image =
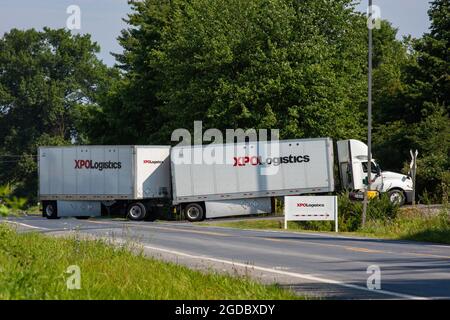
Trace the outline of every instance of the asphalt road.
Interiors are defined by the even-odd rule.
[[[184,264],[192,268],[214,270],[248,275],[266,283],[275,282],[299,292],[315,297],[338,299],[450,299],[450,246],[404,241],[396,241],[304,233],[242,230],[185,223],[135,222],[120,220],[97,219],[83,220],[70,219],[50,220],[39,217],[24,217],[0,220],[17,226],[18,230],[25,232],[34,231],[57,236],[69,234],[75,231],[81,235],[113,239],[117,241],[129,241],[138,242],[149,256]],[[367,272],[370,265],[380,269],[380,289],[368,289],[366,280],[373,274]]]

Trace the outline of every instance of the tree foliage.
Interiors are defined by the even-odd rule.
[[[11,181],[17,189],[36,195],[36,150],[39,145],[82,143],[113,144],[168,144],[174,128],[192,129],[194,120],[203,120],[203,129],[280,128],[282,138],[297,138],[327,136],[335,139],[350,138],[366,140],[367,75],[367,29],[365,16],[354,9],[354,0],[129,0],[131,11],[126,21],[128,25],[117,38],[124,52],[115,54],[117,65],[109,70],[96,57],[99,47],[86,35],[72,35],[65,30],[21,31],[13,29],[0,40],[0,185]],[[435,194],[444,194],[450,180],[449,65],[449,0],[433,0],[430,10],[431,30],[420,39],[406,38],[402,41],[397,40],[397,31],[388,21],[382,21],[380,29],[374,31],[374,153],[385,169],[400,170],[405,167],[411,149],[420,149],[418,181],[420,191],[427,189]]]
[[[108,139],[125,143],[168,143],[173,130],[177,128],[192,128],[193,120],[202,120],[205,128],[279,128],[283,137],[331,136],[336,138],[353,137],[361,138],[363,133],[361,105],[365,102],[366,75],[365,19],[353,10],[350,0],[329,1],[245,0],[171,0],[130,1],[133,11],[127,20],[129,28],[123,31],[119,40],[125,52],[116,56],[124,75],[121,81],[108,97],[109,101],[101,112],[104,117],[108,117],[108,132],[114,132]]]
[[[444,195],[450,181],[450,129],[449,106],[450,78],[449,50],[450,20],[450,5],[448,0],[436,0],[431,3],[429,14],[431,21],[430,32],[425,34],[421,39],[407,39],[406,47],[411,51],[406,60],[402,59],[397,66],[400,71],[400,76],[396,81],[397,85],[390,87],[390,91],[383,97],[378,114],[378,125],[376,133],[377,150],[385,164],[391,169],[401,169],[403,161],[409,158],[409,149],[419,149],[418,174],[418,186],[420,193],[426,189],[435,195],[435,200]]]
[[[7,182],[15,184],[17,192],[27,194],[32,198],[36,196],[36,159],[37,147],[41,145],[58,145],[85,141],[83,134],[77,129],[82,114],[95,103],[101,91],[107,89],[107,68],[95,57],[100,48],[90,40],[90,36],[73,35],[63,29],[55,30],[46,28],[42,31],[30,30],[23,31],[14,29],[0,38],[0,185]]]
[[[133,11],[128,20],[129,27],[123,31],[119,40],[125,52],[116,56],[124,77],[111,92],[104,107],[102,117],[109,117],[107,135],[107,142],[138,143],[169,143],[170,133],[177,128],[192,128],[193,120],[202,120],[205,128],[279,128],[283,138],[329,136],[335,138],[354,138],[365,139],[367,91],[367,31],[365,18],[353,10],[352,1],[298,0],[147,0],[143,1],[130,1]],[[436,0],[431,4],[430,17],[432,24],[431,31],[419,40],[408,38],[401,42],[396,39],[397,31],[387,21],[383,21],[379,30],[374,30],[374,82],[375,152],[386,169],[401,170],[409,157],[409,148],[418,148],[421,154],[418,179],[420,191],[427,186],[432,192],[437,191],[448,168],[449,151],[448,94],[448,0]]]

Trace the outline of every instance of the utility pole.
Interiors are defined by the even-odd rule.
[[[416,151],[414,153],[411,149],[410,151],[411,159],[410,168],[410,172],[409,172],[412,179],[413,185],[412,205],[415,206],[416,202],[415,200],[416,186],[416,180],[417,162],[418,150],[414,150]]]
[[[374,26],[373,15],[373,7],[372,0],[368,0],[368,19],[367,23],[368,29],[368,139],[367,172],[367,187],[365,191],[364,198],[362,218],[362,227],[364,227],[366,223],[367,212],[368,202],[368,192],[371,187],[371,168],[372,154],[371,150],[372,134],[372,47],[373,43],[372,38],[372,30]]]

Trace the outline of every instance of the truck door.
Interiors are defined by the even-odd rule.
[[[340,163],[340,173],[342,184],[345,189],[353,189],[353,177],[351,168],[351,164],[347,162],[344,162]]]
[[[342,186],[344,189],[357,190],[362,190],[364,187],[363,181],[364,177],[362,162],[367,158],[367,146],[361,141],[351,139],[349,140],[342,140],[337,142],[338,158],[340,174]]]
[[[351,161],[350,147],[349,146],[350,140],[337,141],[338,158],[339,170],[342,187],[344,189],[349,189],[353,190],[354,188],[353,177],[353,173]]]

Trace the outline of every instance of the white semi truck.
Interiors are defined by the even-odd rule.
[[[339,171],[341,180],[341,186],[345,189],[354,191],[353,193],[362,197],[365,186],[364,182],[367,178],[368,162],[368,149],[367,145],[360,141],[351,139],[353,140],[343,140],[337,142],[338,160]],[[376,191],[381,194],[387,193],[391,202],[401,205],[412,202],[413,184],[411,177],[403,174],[387,171],[382,171],[375,159],[372,159],[371,168],[371,190]]]
[[[273,212],[275,198],[290,195],[332,193],[335,189],[333,141],[329,138],[268,141],[228,144],[215,144],[203,146],[85,146],[39,147],[39,198],[42,203],[43,215],[49,219],[70,216],[82,218],[120,212],[132,220],[154,219],[162,209],[171,208],[173,212],[182,212],[189,221],[199,221],[205,218],[244,215]],[[355,140],[337,141],[339,169],[341,176],[341,185],[345,188],[360,192],[364,187],[363,182],[367,165],[367,145]],[[389,193],[391,201],[401,204],[411,199],[412,183],[409,177],[396,173],[382,172],[374,160],[372,165],[373,175],[372,189]]]

